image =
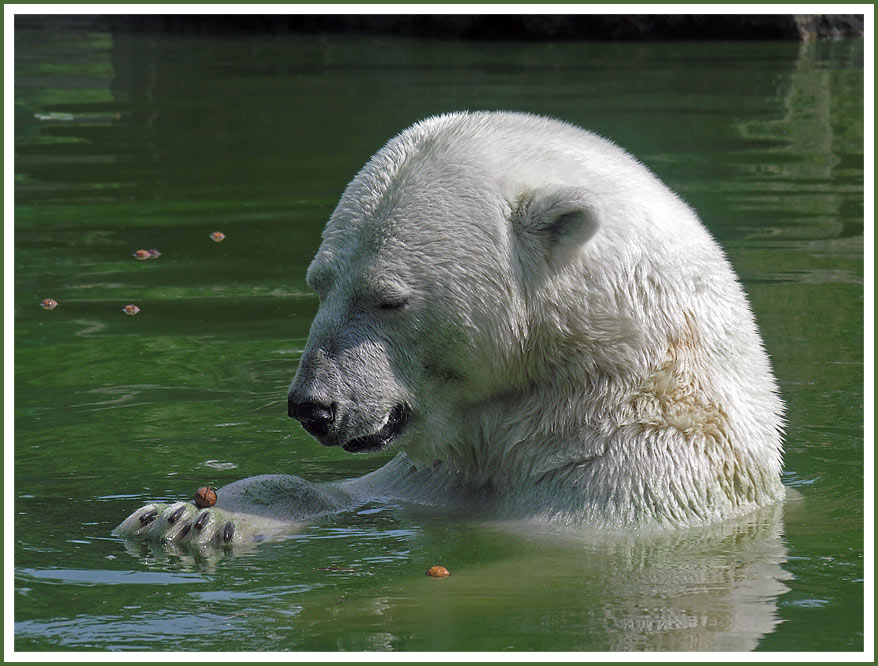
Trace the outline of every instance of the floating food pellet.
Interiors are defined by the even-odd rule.
[[[130,304],[123,307],[123,312],[128,315],[135,315],[140,312],[140,308],[134,304]]]
[[[157,249],[153,248],[147,250],[150,256],[150,258],[157,258],[161,256],[161,254]]]
[[[225,236],[222,232],[216,231],[209,235],[211,239],[216,242],[220,242],[224,240]]]
[[[207,508],[213,506],[217,500],[217,496],[215,490],[209,486],[207,487],[202,487],[197,490],[194,501],[197,507],[202,508]]]
[[[58,306],[58,302],[51,298],[43,299],[40,304],[42,308],[47,310],[51,310]]]
[[[150,251],[141,249],[134,252],[133,255],[137,260],[146,260],[151,258]]]
[[[440,578],[441,577],[446,577],[450,575],[450,572],[446,568],[442,566],[437,565],[429,568],[426,572],[427,576]]]

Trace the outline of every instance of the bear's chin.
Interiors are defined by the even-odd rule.
[[[408,423],[410,416],[410,409],[399,403],[390,413],[387,421],[381,429],[373,434],[353,439],[340,446],[342,449],[351,453],[359,453],[376,452],[385,448],[402,433]]]

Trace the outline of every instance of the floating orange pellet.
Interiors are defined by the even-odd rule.
[[[208,486],[206,487],[202,487],[198,489],[195,495],[195,503],[198,508],[207,508],[213,506],[217,500],[217,495],[213,487]]]
[[[141,249],[134,252],[133,255],[137,260],[146,260],[151,258],[150,251]]]
[[[140,308],[134,304],[130,304],[123,307],[123,312],[128,315],[135,315],[140,312]]]
[[[222,232],[216,231],[209,235],[211,239],[216,242],[220,242],[224,240],[225,236]]]
[[[427,576],[440,578],[441,577],[446,577],[450,575],[450,572],[446,568],[442,566],[437,565],[429,568],[426,572]]]
[[[55,308],[58,304],[55,300],[51,298],[43,299],[40,304],[42,308],[47,310],[51,310]]]

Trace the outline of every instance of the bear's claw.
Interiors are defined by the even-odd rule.
[[[200,531],[202,530],[210,515],[207,511],[202,511],[199,516],[196,520],[194,524],[195,528]]]
[[[173,525],[180,517],[186,509],[186,506],[182,506],[177,509],[169,516],[167,518],[167,522]]]
[[[139,520],[142,525],[148,525],[156,519],[158,515],[158,511],[154,508],[147,511],[139,516]]]

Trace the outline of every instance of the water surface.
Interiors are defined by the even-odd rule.
[[[33,20],[19,24],[15,38],[15,649],[20,650],[674,650],[862,650],[863,641],[863,43],[480,43],[321,35],[194,36],[115,33]],[[436,509],[367,504],[246,552],[205,555],[126,545],[108,533],[123,517],[146,500],[188,498],[197,487],[269,472],[295,473],[315,481],[351,477],[378,467],[387,457],[355,457],[319,446],[285,415],[284,397],[318,303],[304,285],[304,273],[324,223],[348,179],[388,138],[423,116],[457,109],[516,109],[556,116],[606,135],[635,154],[692,204],[727,252],[751,298],[788,407],[785,480],[798,497],[782,511],[770,510],[734,524],[667,535],[592,534],[489,522]],[[422,575],[434,563],[449,567],[453,576],[437,581]],[[132,251],[160,249],[159,259],[136,261]],[[49,312],[38,305],[49,296],[60,304]],[[121,313],[130,302],[142,309],[135,317]],[[227,236],[220,244],[208,238],[217,229]]]

